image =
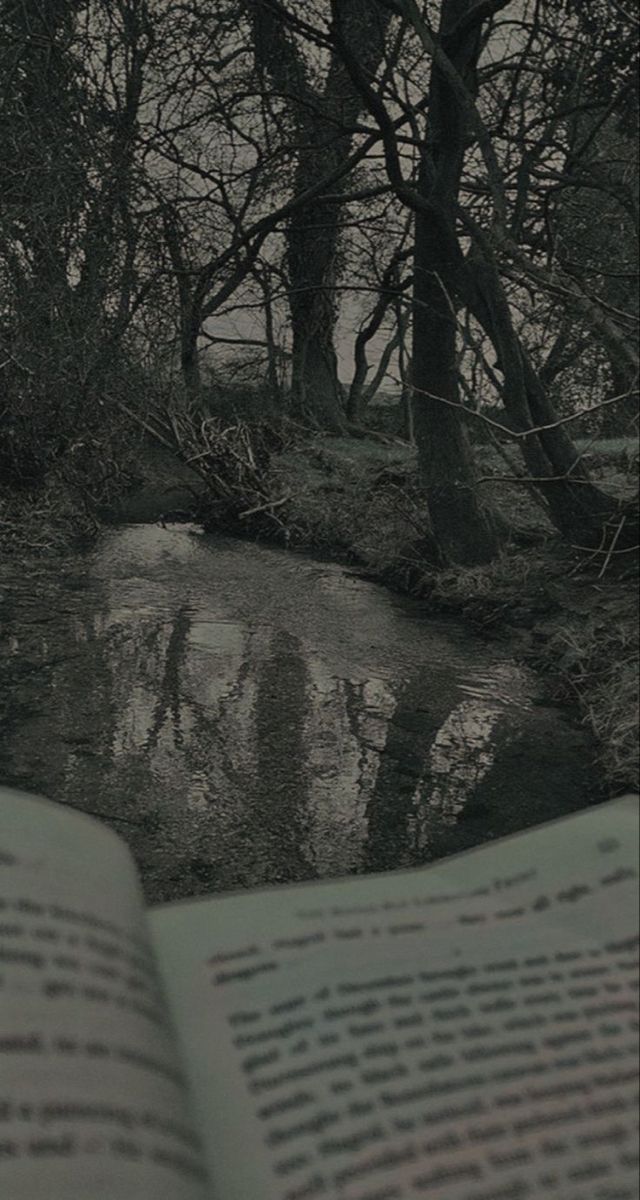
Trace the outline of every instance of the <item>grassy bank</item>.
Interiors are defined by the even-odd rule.
[[[275,464],[274,490],[290,496],[283,519],[282,540],[291,547],[343,557],[394,588],[423,598],[428,609],[461,615],[485,635],[515,642],[517,653],[546,677],[549,692],[556,701],[576,704],[597,745],[597,767],[611,793],[638,786],[638,628],[635,597],[637,573],[632,563],[600,574],[600,562],[589,561],[559,540],[540,507],[533,503],[528,488],[490,479],[505,476],[505,464],[493,450],[482,450],[482,470],[489,499],[512,531],[499,558],[489,566],[440,570],[430,563],[428,551],[415,549],[426,538],[412,452],[405,445],[325,438],[281,457]],[[610,493],[627,497],[634,488],[634,465],[631,445],[621,440],[586,445],[593,477]]]

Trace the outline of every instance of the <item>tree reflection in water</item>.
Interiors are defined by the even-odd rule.
[[[6,577],[2,601],[4,709],[0,761],[2,779],[95,813],[126,837],[141,867],[149,898],[163,899],[214,890],[409,866],[465,843],[461,824],[481,793],[493,824],[475,828],[476,839],[513,828],[519,819],[548,819],[585,803],[585,740],[547,710],[529,705],[536,685],[498,650],[480,644],[453,623],[426,621],[411,602],[402,602],[336,566],[315,563],[261,547],[203,539],[183,531],[136,527],[109,533],[93,553],[64,564],[34,564],[32,579]]]

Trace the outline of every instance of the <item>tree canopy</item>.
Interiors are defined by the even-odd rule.
[[[430,525],[445,561],[478,561],[495,555],[501,534],[477,486],[473,433],[488,416],[522,451],[522,471],[557,527],[578,545],[598,544],[620,507],[591,483],[569,433],[579,411],[590,410],[608,432],[632,430],[637,411],[637,21],[630,7],[612,0],[311,0],[301,8],[290,0],[188,0],[7,0],[0,14],[0,58],[4,80],[0,102],[0,352],[5,385],[0,432],[0,459],[15,482],[38,480],[83,437],[109,427],[121,402],[130,408],[148,388],[172,389],[182,404],[205,404],[209,378],[223,381],[238,355],[251,358],[267,409],[311,428],[357,433],[374,390],[395,371],[412,400],[411,420]]]

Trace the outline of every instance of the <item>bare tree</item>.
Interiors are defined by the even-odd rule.
[[[411,266],[413,257],[412,214],[404,212],[400,222],[389,219],[393,214],[388,214],[384,223],[375,222],[369,233],[365,214],[359,234],[367,233],[367,269],[361,272],[367,298],[373,292],[373,302],[369,304],[354,339],[354,368],[348,391],[346,411],[350,422],[357,424],[362,421],[367,408],[381,386],[389,370],[392,359],[404,344],[411,308],[401,303],[408,293],[413,281]],[[368,357],[371,342],[385,330],[386,340],[373,370]]]
[[[514,189],[511,184],[509,155],[483,115],[480,83],[491,20],[510,0],[471,4],[465,0],[446,0],[438,6],[440,24],[436,33],[414,0],[399,0],[389,5],[422,46],[428,82],[428,117],[426,135],[421,135],[421,167],[417,185],[404,173],[389,110],[389,91],[384,77],[375,85],[342,35],[339,4],[334,3],[334,41],[383,136],[387,171],[400,200],[416,211],[413,380],[416,434],[436,537],[457,560],[493,552],[495,545],[476,502],[472,466],[460,415],[455,368],[456,329],[462,307],[471,311],[493,346],[501,378],[500,390],[530,474],[558,528],[579,544],[599,544],[604,523],[619,518],[618,504],[590,484],[582,461],[550,402],[543,377],[518,333],[504,278],[559,304],[574,320],[586,324],[619,360],[637,371],[637,355],[629,340],[630,314],[613,312],[602,297],[593,296],[575,277],[560,269],[544,240],[544,209],[534,245],[526,243],[536,222],[530,214],[531,153],[546,161],[566,158],[567,107],[559,103],[551,117],[543,117],[539,109],[530,116],[530,126],[538,126],[536,137],[516,140],[521,155]],[[518,100],[521,76],[529,77],[526,56],[539,35],[541,4],[532,4],[532,22],[521,22],[516,52],[507,44],[498,47],[483,78],[502,70],[508,79],[502,125],[508,125],[513,109],[528,108]],[[579,44],[579,31],[574,23],[570,46]],[[512,136],[505,140],[508,153],[514,144]]]
[[[466,430],[461,420],[456,346],[457,328],[457,279],[459,275],[460,252],[455,230],[457,203],[468,133],[467,114],[461,108],[439,63],[432,66],[428,95],[428,136],[422,148],[417,185],[405,181],[391,118],[379,91],[374,89],[357,56],[344,38],[339,2],[332,2],[335,41],[357,88],[383,132],[387,170],[398,197],[416,211],[415,243],[412,379],[414,400],[414,429],[431,524],[437,544],[446,560],[464,563],[487,561],[496,553],[497,539],[489,514],[482,509],[474,484],[474,467]],[[458,0],[444,0],[439,37],[448,44],[445,62],[452,63],[463,88],[472,87],[480,46],[481,21],[468,22],[461,34],[456,27],[468,15],[469,5]]]
[[[352,149],[362,102],[341,57],[323,47],[313,56],[304,50],[310,27],[304,25],[298,37],[297,23],[288,21],[289,13],[272,0],[247,0],[257,70],[260,77],[282,105],[291,133],[291,153],[294,158],[293,189],[302,195],[322,178],[347,161]],[[299,206],[291,213],[286,226],[286,254],[292,339],[292,398],[294,411],[311,423],[343,431],[345,424],[344,404],[338,374],[334,339],[338,310],[336,290],[341,271],[339,204],[318,201],[311,206]],[[358,47],[364,71],[374,72],[381,60],[389,14],[362,0],[345,0],[341,6],[344,36],[349,45]]]
[[[261,47],[272,26],[265,6],[226,0],[214,9],[197,0],[188,8],[166,9],[162,36],[158,32],[151,65],[154,81],[139,139],[162,224],[176,303],[180,363],[187,396],[200,393],[200,352],[216,320],[252,280],[258,294],[286,250],[287,291],[292,315],[293,391],[300,399],[312,377],[317,384],[317,412],[306,411],[306,419],[343,428],[344,417],[333,346],[336,305],[334,284],[340,223],[335,202],[327,206],[329,227],[307,242],[304,226],[318,219],[318,202],[325,192],[338,192],[379,136],[372,130],[356,146],[350,112],[343,113],[338,93],[344,70],[338,62],[324,108],[326,143],[310,144],[315,119],[294,89],[284,97],[261,68],[247,35],[251,27]],[[296,410],[301,416],[306,403],[301,398]],[[268,341],[270,335],[264,324],[259,333]],[[304,335],[305,320],[314,326]]]

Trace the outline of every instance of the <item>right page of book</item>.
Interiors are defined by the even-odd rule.
[[[184,1047],[216,1192],[227,1200],[526,1200],[637,1200],[638,799],[626,797],[420,870],[268,890],[164,907],[149,914],[160,965]]]

